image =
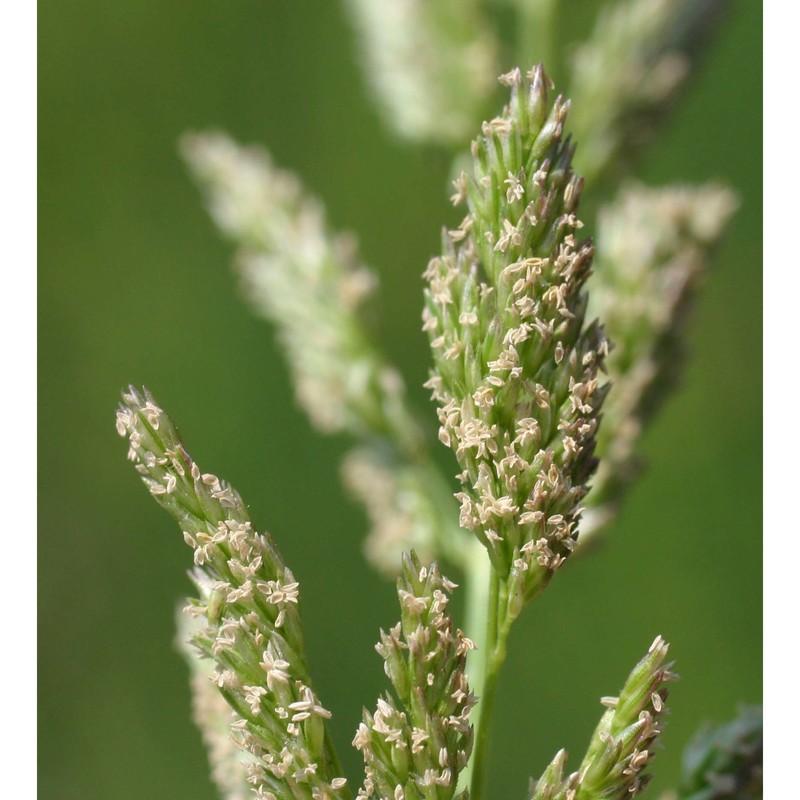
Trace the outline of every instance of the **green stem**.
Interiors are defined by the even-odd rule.
[[[476,640],[477,648],[474,652],[476,657],[469,661],[467,667],[470,689],[480,700],[470,715],[475,734],[472,756],[461,778],[462,788],[470,787],[470,800],[479,800],[483,787],[488,749],[489,731],[499,672],[506,655],[506,642],[511,623],[506,612],[507,586],[492,567],[485,549],[477,541],[468,561],[466,586],[467,592],[467,635],[484,637]]]
[[[466,574],[466,615],[465,634],[476,643],[475,657],[469,657],[467,667],[468,678],[471,689],[477,696],[481,695],[485,681],[487,661],[486,657],[488,626],[490,615],[490,599],[493,571],[485,548],[474,538],[467,549],[468,553],[463,563]],[[480,715],[481,703],[472,711],[471,718],[474,725]]]
[[[547,74],[560,86],[561,71],[558,36],[558,14],[559,0],[516,0],[518,19],[518,64],[523,69],[535,64],[544,63]]]

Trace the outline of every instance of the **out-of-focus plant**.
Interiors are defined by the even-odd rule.
[[[682,321],[710,255],[737,203],[723,185],[646,187],[624,176],[693,71],[694,53],[724,4],[713,0],[624,0],[604,6],[587,41],[570,43],[557,0],[508,0],[518,41],[503,42],[494,5],[471,0],[348,0],[370,84],[387,123],[402,137],[451,149],[455,164],[452,203],[466,210],[461,224],[443,233],[442,250],[427,266],[423,323],[434,357],[428,387],[438,407],[439,441],[455,452],[460,490],[436,467],[420,416],[407,403],[402,377],[381,351],[364,317],[377,277],[360,259],[350,236],[330,231],[322,205],[260,148],[242,147],[220,133],[187,134],[181,147],[217,225],[235,244],[243,291],[254,310],[272,322],[286,350],[299,401],[320,431],[345,433],[354,444],[343,465],[343,480],[370,517],[367,557],[380,571],[397,577],[401,622],[382,633],[378,648],[391,687],[372,712],[365,710],[353,742],[366,762],[359,798],[481,798],[492,706],[511,626],[586,539],[608,529],[640,468],[637,442],[680,364]],[[116,424],[151,495],[174,516],[194,554],[195,596],[180,627],[195,697],[195,717],[207,743],[214,781],[225,799],[352,798],[328,730],[329,712],[316,694],[305,656],[297,583],[269,534],[258,534],[236,490],[192,461],[170,419],[146,390],[125,391]],[[667,684],[674,676],[659,636],[606,707],[582,760],[571,772],[562,749],[529,788],[530,800],[596,800],[634,796],[645,787],[666,709]],[[740,720],[698,737],[688,750],[678,798],[760,798],[760,713],[749,709]],[[479,124],[494,95],[492,76],[514,46],[519,64],[545,62],[568,91],[556,96],[542,64],[525,73],[515,66],[499,78],[511,98],[500,114]],[[448,598],[454,587],[437,564],[448,561],[465,576],[467,638],[447,614]],[[587,216],[578,209],[585,182],[595,212]],[[478,129],[467,154],[461,145]]]

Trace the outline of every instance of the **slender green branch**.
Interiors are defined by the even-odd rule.
[[[465,631],[476,644],[476,651],[468,659],[467,672],[471,689],[478,698],[482,698],[484,684],[486,679],[487,657],[489,650],[489,625],[493,571],[485,549],[475,540],[469,547],[469,558],[465,560],[466,584],[466,615]],[[481,700],[472,713],[472,722],[476,728],[482,712],[483,704]]]
[[[485,777],[486,760],[488,749],[488,738],[499,672],[506,656],[506,642],[512,620],[507,610],[507,585],[493,568],[485,549],[476,542],[471,546],[466,565],[466,586],[467,594],[466,629],[469,634],[479,637],[476,641],[477,649],[468,662],[468,677],[471,690],[479,700],[472,713],[471,718],[475,732],[473,753],[463,777],[461,788],[469,787],[472,800],[480,797]]]
[[[486,629],[486,638],[482,658],[478,659],[478,677],[481,681],[480,685],[470,683],[473,691],[480,698],[472,717],[475,731],[474,749],[466,771],[466,780],[470,788],[470,800],[479,800],[485,780],[486,761],[488,752],[489,733],[499,673],[506,656],[506,644],[512,621],[507,611],[508,583],[500,578],[495,570],[491,570],[488,594]],[[484,556],[484,561],[488,563],[488,558]]]

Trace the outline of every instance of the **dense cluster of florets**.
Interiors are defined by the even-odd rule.
[[[472,678],[483,699],[474,755],[470,712],[476,702],[464,670],[473,643],[454,627],[446,606],[454,585],[413,553],[403,555],[398,588],[402,619],[376,645],[392,687],[363,718],[352,741],[366,762],[359,800],[467,800],[482,787],[489,715],[510,626],[524,604],[538,594],[575,548],[584,499],[597,464],[595,449],[607,460],[592,501],[596,525],[611,514],[636,465],[633,445],[675,358],[675,334],[695,276],[735,203],[726,191],[626,189],[600,219],[604,275],[590,307],[585,289],[595,250],[579,237],[578,207],[583,181],[572,169],[574,147],[564,132],[570,101],[548,101],[549,81],[541,65],[524,75],[517,68],[499,79],[511,92],[510,102],[471,145],[472,169],[455,179],[453,203],[469,209],[461,224],[444,234],[443,254],[428,263],[423,321],[435,358],[428,386],[439,406],[439,440],[453,450],[460,465],[460,527],[473,533],[488,555],[449,519],[451,492],[427,456],[423,432],[404,405],[402,380],[371,340],[362,321],[362,304],[375,287],[375,276],[358,260],[351,238],[331,234],[321,205],[262,151],[240,147],[219,134],[186,137],[183,148],[220,228],[237,243],[245,289],[259,312],[276,323],[288,353],[299,401],[321,431],[350,433],[360,442],[345,463],[346,483],[366,507],[374,529],[368,549],[372,562],[391,572],[400,550],[414,546],[426,561],[442,554],[467,570],[470,579],[488,578],[485,649]],[[299,586],[268,534],[258,534],[237,491],[213,474],[203,473],[189,456],[169,419],[146,391],[129,390],[117,414],[117,431],[129,441],[128,455],[153,497],[175,517],[194,556],[193,580],[198,594],[185,609],[197,722],[203,731],[218,787],[227,800],[351,800],[326,724],[331,716],[311,686],[299,616]],[[485,75],[495,49],[474,2],[398,3],[389,26],[374,2],[350,1],[363,30],[387,111],[405,136],[457,142],[488,93]],[[578,49],[571,72],[583,104],[584,168],[594,177],[608,170],[636,140],[637,120],[661,107],[688,72],[688,32],[719,0],[693,7],[689,0],[636,0],[600,17],[594,38]],[[666,709],[667,645],[659,636],[616,696],[600,699],[606,709],[577,771],[564,775],[568,756],[562,749],[530,789],[529,800],[624,800],[642,791]],[[697,800],[761,790],[761,719],[748,716],[703,742],[683,786]],[[597,430],[608,384],[600,376],[607,366],[618,386],[603,438]],[[621,344],[609,359],[609,343],[593,312]]]
[[[600,319],[615,345],[606,362],[613,389],[603,409],[603,425],[599,433],[597,450],[600,462],[587,503],[587,516],[584,535],[602,527],[612,518],[626,490],[641,469],[637,446],[642,431],[671,389],[683,363],[683,329],[689,307],[708,261],[708,253],[718,240],[737,203],[733,192],[719,185],[650,187],[628,182],[614,201],[601,209],[598,220],[598,248],[589,310]]]
[[[404,558],[403,573],[397,582],[401,609],[401,621],[387,632],[383,631],[377,649],[385,661],[385,670],[395,692],[379,699],[375,713],[365,712],[353,743],[363,754],[366,766],[365,784],[358,796],[364,798],[392,798],[396,800],[449,799],[455,796],[459,773],[466,767],[472,744],[472,730],[469,723],[469,713],[476,700],[469,690],[465,673],[466,654],[475,645],[454,627],[447,613],[448,593],[455,586],[441,575],[436,564],[425,568],[413,554]]]
[[[456,182],[455,204],[467,201],[469,212],[457,230],[447,232],[444,256],[434,258],[428,266],[424,328],[430,336],[436,366],[428,385],[439,404],[440,440],[453,449],[462,467],[461,526],[473,531],[486,547],[495,569],[513,582],[511,594],[514,604],[530,599],[569,555],[576,541],[580,504],[595,464],[593,454],[599,411],[605,391],[597,379],[609,346],[597,324],[584,325],[586,298],[583,287],[589,273],[593,252],[591,244],[575,237],[582,224],[576,215],[582,181],[571,169],[572,146],[562,135],[569,104],[560,98],[548,109],[548,80],[540,66],[523,78],[518,69],[500,79],[511,87],[511,102],[502,116],[484,124],[483,135],[473,143],[473,175],[462,174]]]
[[[214,668],[209,677],[232,710],[230,731],[238,746],[250,756],[245,760],[246,779],[256,797],[265,800],[292,798],[343,800],[345,779],[335,774],[335,761],[324,721],[331,717],[312,689],[305,659],[298,609],[299,586],[268,534],[257,534],[237,491],[214,475],[202,472],[184,449],[175,427],[149,394],[132,389],[124,395],[117,417],[117,431],[129,440],[129,455],[155,499],[177,518],[187,544],[193,548],[195,568],[191,574],[199,594],[185,610],[198,621],[190,641]]]
[[[365,71],[376,101],[390,126],[405,139],[459,145],[466,141],[487,100],[491,95],[497,44],[478,0],[402,0],[398,2],[376,2],[372,0],[347,0],[356,29],[360,35]]]
[[[567,751],[560,750],[540,778],[532,783],[529,800],[626,800],[640,793],[649,782],[650,774],[643,771],[653,758],[655,741],[661,731],[661,721],[666,714],[667,682],[676,678],[669,664],[664,664],[668,650],[668,644],[659,636],[630,674],[618,697],[602,697],[601,702],[607,709],[594,732],[586,754],[579,769],[565,776],[564,771],[567,761]]]
[[[274,322],[287,351],[298,400],[316,426],[324,431],[405,430],[394,418],[403,414],[398,405],[405,389],[398,372],[383,361],[360,319],[362,305],[378,284],[375,274],[359,261],[353,235],[330,233],[321,202],[305,192],[297,177],[276,167],[266,151],[255,147],[242,147],[220,133],[187,135],[183,142],[183,152],[206,193],[209,210],[222,231],[239,245],[237,263],[246,296],[257,312]]]

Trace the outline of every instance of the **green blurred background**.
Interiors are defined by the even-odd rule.
[[[370,571],[360,553],[366,520],[341,491],[336,468],[347,442],[316,435],[294,404],[285,366],[268,327],[246,311],[228,268],[231,252],[215,233],[176,153],[176,139],[184,130],[221,126],[245,141],[261,141],[327,203],[332,225],[357,231],[365,258],[382,276],[382,339],[424,410],[428,353],[420,327],[421,271],[433,252],[448,211],[448,159],[439,152],[400,144],[382,126],[364,89],[351,30],[339,3],[307,0],[122,0],[44,0],[39,3],[40,176],[39,359],[39,788],[42,797],[66,800],[214,797],[200,740],[190,720],[186,668],[173,649],[175,607],[189,588],[190,554],[173,522],[147,497],[112,426],[118,390],[129,382],[147,384],[178,422],[195,458],[208,470],[229,478],[251,505],[254,519],[273,533],[303,585],[305,620],[312,664],[352,783],[359,785],[360,757],[349,746],[363,704],[371,707],[386,684],[373,642],[397,614],[393,588]],[[739,191],[742,205],[695,312],[690,331],[692,356],[683,386],[645,440],[650,469],[637,486],[603,551],[573,563],[516,625],[500,690],[491,756],[489,797],[523,797],[527,781],[563,745],[578,757],[600,713],[599,696],[613,692],[658,632],[670,640],[683,680],[674,686],[665,750],[655,762],[656,791],[675,780],[681,748],[701,720],[728,718],[740,701],[757,702],[761,694],[761,117],[761,5],[738,1],[663,136],[642,161],[641,174],[650,182],[723,178]],[[568,18],[586,30],[595,3],[564,0]]]

